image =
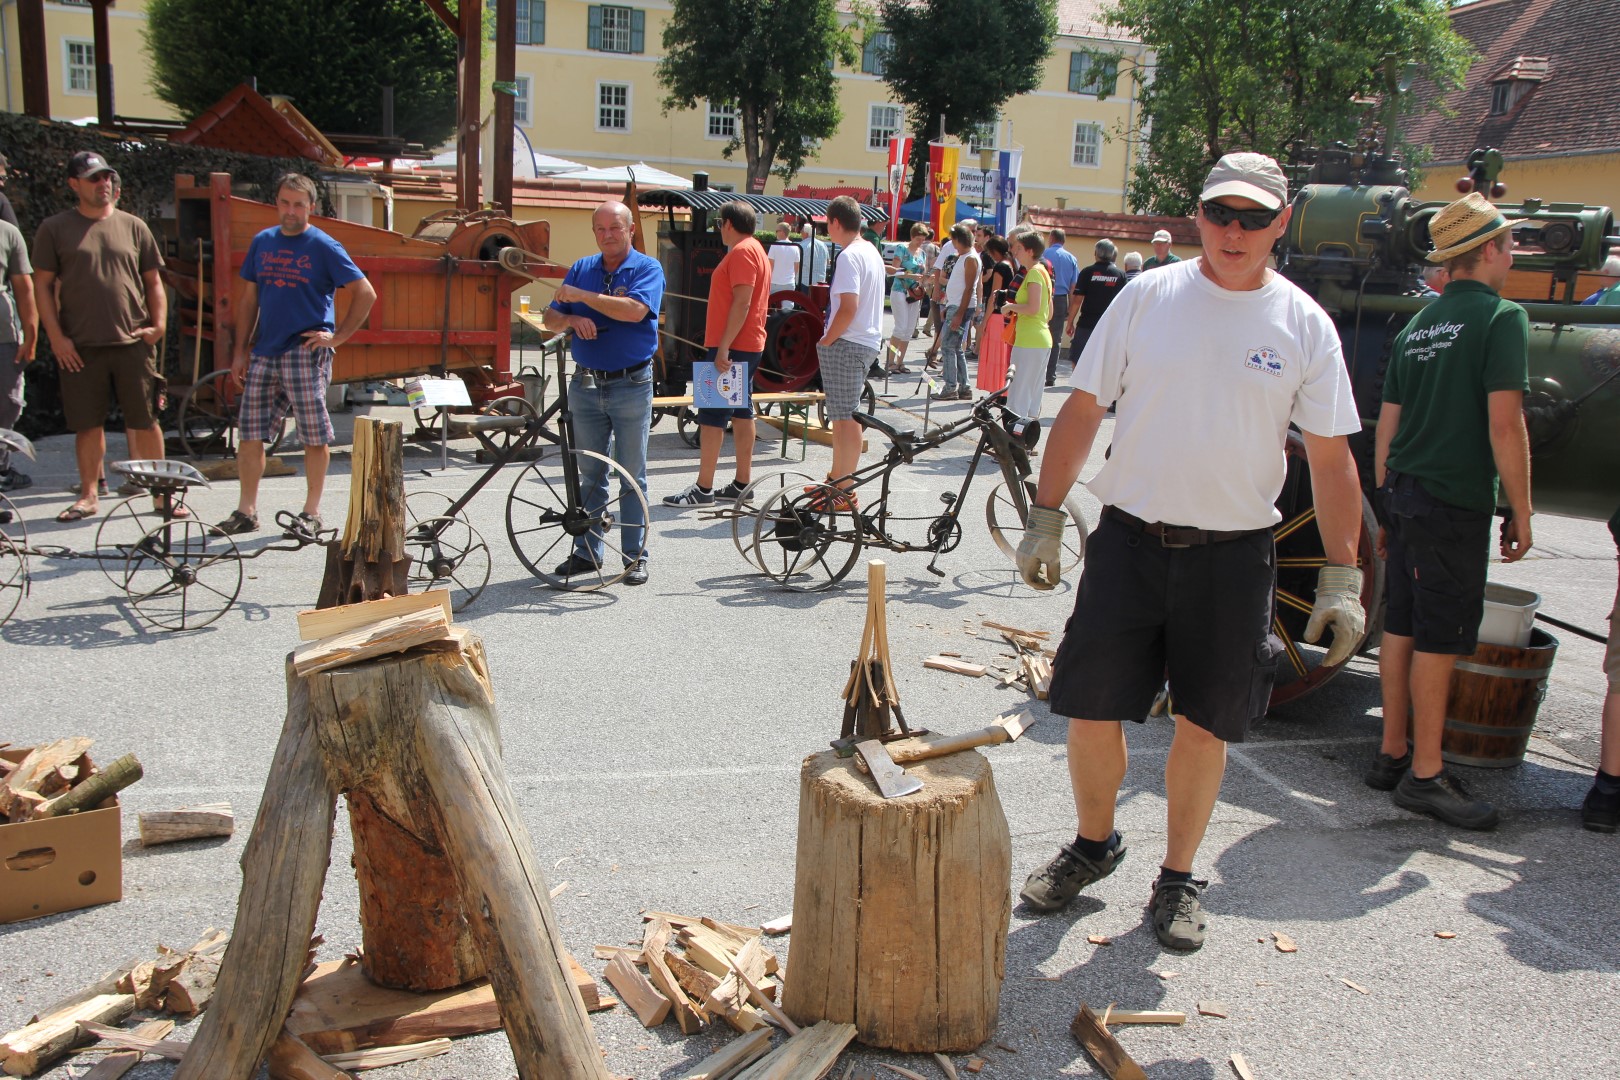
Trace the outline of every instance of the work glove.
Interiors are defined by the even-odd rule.
[[[1324,629],[1331,625],[1333,632],[1332,642],[1323,663],[1330,666],[1344,662],[1352,655],[1364,636],[1366,617],[1360,599],[1363,582],[1363,572],[1353,566],[1327,565],[1319,570],[1314,606],[1304,632],[1304,641],[1314,644],[1320,638]]]
[[[1022,578],[1030,587],[1042,591],[1052,590],[1059,583],[1061,571],[1062,538],[1067,518],[1064,510],[1031,506],[1024,534],[1017,550],[1016,565]]]

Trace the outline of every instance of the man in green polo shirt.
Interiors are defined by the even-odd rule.
[[[1441,742],[1451,675],[1458,657],[1474,652],[1482,612],[1491,527],[1500,482],[1510,513],[1499,550],[1505,562],[1520,559],[1531,547],[1529,450],[1521,403],[1528,384],[1528,317],[1523,308],[1499,296],[1512,264],[1511,221],[1475,192],[1443,208],[1429,224],[1436,250],[1427,257],[1452,275],[1443,294],[1410,321],[1394,341],[1376,432],[1375,471],[1381,547],[1387,557],[1387,614],[1379,660],[1383,702],[1383,744],[1365,778],[1370,787],[1392,791],[1395,804],[1463,828],[1492,829],[1500,818],[1491,804],[1470,797],[1457,779],[1443,770]],[[1411,750],[1406,729],[1409,707],[1413,717]]]

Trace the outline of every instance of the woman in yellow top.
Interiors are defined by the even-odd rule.
[[[1049,272],[1041,260],[1045,245],[1038,231],[1016,231],[1008,238],[1013,256],[1026,273],[1013,301],[1003,305],[1003,315],[1017,315],[1016,334],[1009,359],[1014,369],[1008,388],[1008,409],[1027,420],[1040,417],[1046,360],[1051,350],[1052,340],[1049,324],[1052,308],[1052,282]]]

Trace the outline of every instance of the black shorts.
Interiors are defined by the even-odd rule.
[[[1283,645],[1272,632],[1276,568],[1274,543],[1269,530],[1258,530],[1230,540],[1183,548],[1166,548],[1161,541],[1105,512],[1088,540],[1075,606],[1056,656],[1050,696],[1051,711],[1067,717],[1101,721],[1144,721],[1155,696],[1168,678],[1176,712],[1226,742],[1243,742],[1251,723],[1265,714]]]
[[[1377,508],[1387,539],[1385,632],[1413,639],[1417,652],[1466,656],[1476,650],[1487,575],[1492,515],[1447,504],[1434,498],[1414,476],[1390,472],[1376,494]]]

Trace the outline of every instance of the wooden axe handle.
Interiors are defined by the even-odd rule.
[[[1010,741],[1009,731],[1001,725],[991,725],[982,729],[929,742],[922,745],[906,746],[897,745],[890,747],[890,755],[897,765],[936,757],[982,746],[997,744]]]

